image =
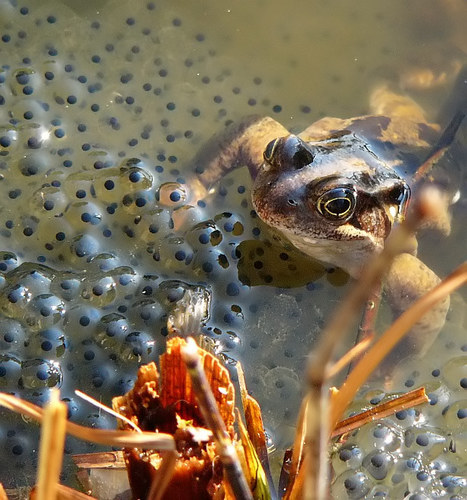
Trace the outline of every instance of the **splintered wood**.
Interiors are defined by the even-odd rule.
[[[125,395],[113,399],[113,409],[131,420],[143,431],[166,432],[174,436],[178,453],[170,480],[163,498],[211,498],[215,495],[222,499],[224,490],[222,466],[213,439],[212,432],[207,429],[198,404],[191,380],[181,356],[181,348],[186,345],[186,341],[178,337],[168,340],[167,351],[160,357],[160,374],[155,363],[151,363],[140,368],[134,388]],[[221,416],[230,437],[234,438],[234,388],[227,371],[214,356],[198,347],[198,353]],[[153,482],[158,479],[162,456],[158,451],[145,451],[133,448],[124,450],[130,484],[136,498],[147,498]],[[119,421],[120,428],[132,430],[126,422]]]

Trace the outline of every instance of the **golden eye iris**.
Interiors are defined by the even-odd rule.
[[[356,201],[356,194],[354,190],[347,188],[335,188],[326,192],[318,199],[317,208],[321,215],[331,220],[337,220],[341,221],[350,217],[353,213]]]

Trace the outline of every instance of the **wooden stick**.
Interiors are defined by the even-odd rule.
[[[421,387],[381,404],[376,405],[376,406],[358,414],[343,420],[339,422],[332,432],[330,437],[334,437],[346,433],[358,428],[371,421],[377,420],[393,414],[399,411],[428,402],[429,400],[423,387]]]
[[[218,409],[214,396],[208,382],[198,354],[198,346],[192,337],[187,338],[187,344],[181,350],[182,358],[185,364],[192,383],[193,390],[196,395],[201,413],[213,435],[216,444],[217,450],[224,468],[225,475],[234,495],[237,500],[252,500],[253,497],[239,461],[235,448],[230,438]]]
[[[50,395],[50,399],[44,410],[41,431],[39,458],[39,465],[37,477],[37,500],[56,500],[58,491],[58,485],[62,464],[64,447],[67,410],[67,405],[59,400],[59,393],[58,389],[52,389]]]

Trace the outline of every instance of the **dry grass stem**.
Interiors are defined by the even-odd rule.
[[[335,427],[339,419],[359,389],[373,371],[385,357],[421,317],[439,301],[467,282],[467,263],[464,263],[438,285],[418,300],[392,324],[384,334],[369,350],[351,372],[343,385],[333,400],[330,417],[331,428]]]
[[[145,432],[138,433],[131,431],[120,431],[93,429],[70,422],[66,420],[66,432],[78,438],[92,442],[109,446],[148,449],[156,449],[162,451],[170,451],[175,449],[174,441],[172,436],[168,434]],[[39,407],[9,394],[0,393],[0,405],[18,413],[20,413],[40,422],[43,420],[43,410]]]
[[[331,433],[331,437],[335,437],[351,431],[360,427],[367,423],[386,417],[404,409],[407,409],[430,401],[429,400],[423,387],[413,390],[408,393],[376,406],[358,414],[343,420],[338,423]]]
[[[83,399],[93,405],[112,415],[117,418],[122,420],[125,422],[137,432],[142,432],[140,428],[133,422],[124,416],[115,411],[114,410],[79,390],[74,390],[75,394],[79,397]]]
[[[57,492],[57,500],[98,500],[88,495],[80,492],[76,490],[66,486],[59,484]]]
[[[40,442],[39,459],[39,465],[37,477],[37,500],[55,500],[57,497],[57,488],[62,465],[64,447],[67,410],[67,405],[59,400],[59,392],[57,388],[50,391],[50,399],[43,412]]]
[[[309,397],[305,396],[302,401],[296,428],[294,442],[292,448],[292,455],[288,483],[295,486],[295,483],[298,477],[304,457],[304,450],[306,434],[307,416]],[[289,500],[292,498],[293,488],[291,489],[287,488],[287,491],[284,497],[284,500]]]
[[[309,458],[306,454],[303,458],[303,462],[298,473],[288,489],[284,500],[303,500],[306,489],[307,473],[312,465],[308,464]]]
[[[252,495],[244,474],[237,454],[234,446],[231,441],[219,411],[213,394],[200,361],[200,357],[198,353],[198,347],[192,338],[188,338],[185,346],[181,349],[182,357],[191,380],[194,392],[197,398],[200,410],[209,428],[213,433],[214,438],[217,450],[224,468],[226,478],[236,499],[253,499]]]
[[[357,344],[348,351],[336,362],[332,365],[328,367],[326,375],[326,379],[329,379],[336,375],[343,369],[352,362],[363,354],[368,348],[371,343],[374,339],[374,333],[367,333],[365,337]]]

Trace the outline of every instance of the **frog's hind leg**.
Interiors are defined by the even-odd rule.
[[[376,115],[381,115],[396,118],[401,118],[418,123],[428,123],[424,110],[412,99],[410,97],[396,93],[390,90],[385,84],[374,89],[370,96],[370,113]]]

